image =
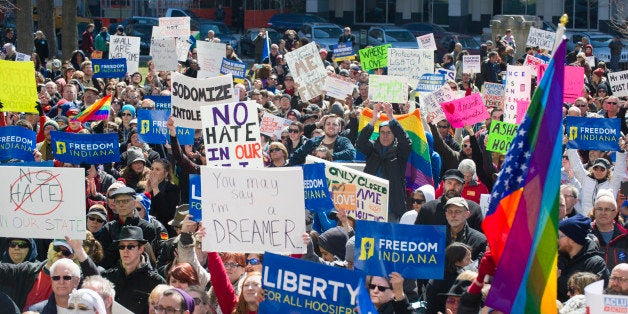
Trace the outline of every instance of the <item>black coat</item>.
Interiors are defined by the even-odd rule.
[[[391,300],[381,305],[377,309],[378,313],[387,314],[405,314],[414,313],[411,307],[407,298],[402,299],[404,300],[397,301]]]
[[[119,257],[119,252],[113,241],[118,240],[121,228],[126,225],[130,225],[140,227],[142,230],[144,239],[148,241],[154,249],[158,249],[160,246],[162,241],[153,224],[139,217],[135,211],[134,217],[127,218],[124,224],[120,223],[118,216],[116,215],[113,220],[105,224],[102,229],[102,234],[100,237],[102,246],[105,254],[104,254],[103,260],[98,264],[104,268],[110,268],[114,266]]]
[[[447,200],[443,195],[442,197],[424,204],[416,218],[415,224],[428,225],[448,225],[445,214],[445,205]],[[481,208],[477,203],[467,200],[471,214],[467,220],[467,224],[472,228],[478,231],[482,232],[482,228],[481,226],[483,219]]]
[[[115,288],[115,301],[134,313],[139,314],[143,313],[148,314],[148,298],[151,291],[159,284],[166,284],[165,279],[158,274],[156,270],[152,269],[149,264],[144,264],[140,265],[135,271],[126,276],[123,266],[119,266],[105,271],[101,275],[113,283]]]
[[[558,259],[558,268],[560,272],[560,276],[558,278],[558,300],[564,302],[568,300],[567,291],[567,282],[570,276],[577,272],[589,272],[597,275],[607,283],[609,276],[609,271],[606,266],[602,253],[595,242],[588,238],[586,238],[586,242],[581,251],[572,258],[567,254],[559,252]]]
[[[449,226],[447,229],[447,237],[446,242],[447,246],[454,242],[460,242],[470,246],[472,249],[472,259],[477,260],[486,250],[487,244],[487,240],[486,236],[482,233],[472,228],[470,228],[468,222],[463,229],[457,234],[455,240],[452,235]]]

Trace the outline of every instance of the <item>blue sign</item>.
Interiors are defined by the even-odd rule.
[[[566,122],[566,129],[568,136],[567,148],[586,150],[620,151],[619,142],[621,135],[621,119],[617,118],[592,118],[567,116],[565,120]]]
[[[303,164],[304,188],[305,208],[313,212],[323,211],[333,209],[334,205],[330,194],[326,178],[325,169],[325,163],[314,163],[310,164]]]
[[[201,222],[202,218],[201,199],[201,176],[197,174],[189,174],[189,186],[190,184],[189,193],[189,214],[193,216],[192,220],[197,222]]]
[[[118,133],[94,134],[78,134],[55,131],[51,131],[52,149],[53,154],[56,160],[77,165],[81,163],[92,164],[103,164],[120,161],[120,154],[118,137]]]
[[[420,79],[417,87],[415,91],[422,92],[433,92],[437,90],[445,84],[446,80],[444,74],[433,74],[427,73],[429,74],[423,74]]]
[[[333,56],[334,60],[343,60],[352,58],[354,55],[353,47],[352,43],[348,42],[346,43],[340,43],[336,45],[334,45],[333,50]]]
[[[404,278],[419,279],[442,279],[444,275],[446,240],[446,226],[442,225],[437,226],[427,225],[409,225],[357,220],[355,228],[355,236],[354,267],[364,271],[369,275],[388,277],[391,272],[399,272]]]
[[[259,313],[352,313],[356,305],[356,299],[364,273],[326,265],[278,255],[266,251],[264,258],[262,279],[265,301],[259,304]]]
[[[149,99],[154,101],[155,103],[155,109],[160,110],[171,110],[171,96],[153,95],[149,95],[144,97],[145,99]]]
[[[29,167],[54,167],[54,162],[51,160],[47,161],[45,161],[37,162],[33,161],[29,162],[18,162],[0,163],[0,166],[8,166]]]
[[[33,131],[20,126],[7,126],[3,127],[0,127],[0,160],[17,159],[27,161],[34,161],[34,157],[33,153],[36,147],[36,133]]]
[[[222,63],[220,69],[220,74],[227,74],[232,73],[234,80],[243,81],[245,77],[246,71],[246,63],[230,60],[226,58],[222,58]]]
[[[137,125],[139,140],[142,142],[152,144],[165,144],[169,138],[169,131],[166,125],[169,116],[169,112],[164,110],[153,110],[139,109],[137,112]]]
[[[122,78],[126,76],[127,71],[127,67],[126,58],[119,58],[115,59],[92,59],[93,73],[93,78]]]

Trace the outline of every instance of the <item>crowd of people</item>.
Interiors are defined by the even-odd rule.
[[[140,141],[137,128],[137,110],[155,110],[155,103],[147,95],[171,95],[171,72],[157,71],[150,60],[145,78],[139,71],[118,79],[94,78],[91,59],[94,51],[106,52],[108,33],[105,27],[93,40],[88,33],[83,34],[81,50],[75,50],[68,61],[49,56],[46,42],[41,32],[35,32],[34,73],[38,89],[37,113],[0,112],[0,126],[20,126],[37,132],[36,161],[52,161],[56,167],[76,167],[85,169],[86,239],[32,239],[19,235],[1,239],[0,307],[14,312],[65,313],[78,309],[101,313],[122,313],[123,307],[134,313],[256,313],[264,297],[261,273],[264,255],[256,253],[204,252],[200,245],[206,230],[189,215],[189,174],[197,174],[206,162],[202,134],[197,129],[193,145],[179,145],[172,117],[168,122],[170,144],[147,144]],[[405,172],[413,141],[394,116],[409,112],[412,103],[377,103],[369,100],[369,74],[386,74],[386,68],[364,71],[358,59],[334,62],[330,52],[321,47],[320,56],[328,72],[356,83],[355,91],[342,100],[321,94],[311,99],[301,99],[293,74],[283,55],[309,43],[308,38],[299,38],[294,30],[287,30],[280,42],[271,44],[269,55],[262,60],[262,48],[256,49],[256,63],[243,83],[235,84],[241,101],[256,100],[260,116],[265,112],[293,121],[278,138],[261,135],[265,167],[285,167],[301,165],[309,154],[331,161],[353,161],[357,152],[365,156],[364,172],[389,180],[389,223],[444,225],[447,229],[444,279],[409,280],[394,272],[388,277],[371,276],[365,281],[372,301],[379,313],[479,313],[495,267],[482,228],[483,214],[479,204],[481,194],[489,194],[502,170],[503,156],[486,149],[491,123],[503,120],[503,107],[487,108],[491,116],[482,123],[454,129],[448,120],[425,119],[424,123],[435,184],[406,189]],[[562,313],[584,313],[584,286],[600,279],[606,280],[606,293],[628,295],[628,201],[621,188],[626,180],[626,137],[619,138],[620,152],[565,149],[562,161],[559,212],[558,257],[558,305]],[[592,54],[592,46],[584,41],[567,55],[567,64],[585,67],[584,88],[576,102],[563,104],[564,116],[621,118],[621,132],[628,134],[626,97],[613,96],[607,76],[612,71],[601,61],[591,67],[584,59]],[[307,213],[308,232],[303,238],[308,253],[293,257],[353,270],[355,218],[341,209],[320,213]],[[457,70],[456,79],[446,81],[451,89],[477,94],[485,82],[501,83],[507,64],[522,64],[526,55],[515,56],[515,43],[511,32],[483,44],[481,74],[462,73],[462,56],[469,53],[455,43],[437,67]],[[54,159],[50,131],[90,134],[117,133],[122,160],[109,164],[67,164]],[[107,94],[112,97],[109,120],[82,123],[73,118]],[[179,72],[195,78],[199,70],[196,47],[190,48],[188,60],[180,64]],[[3,60],[15,60],[14,34],[5,33]],[[368,124],[358,133],[359,117],[365,107],[374,112]],[[524,47],[525,54],[548,56],[548,52],[536,47]],[[356,42],[348,26],[338,42]],[[227,45],[226,59],[240,60],[233,48]],[[254,43],[261,48],[266,34],[262,29]],[[378,124],[378,139],[370,139]],[[219,42],[211,33],[206,40]],[[377,124],[384,114],[388,120]]]

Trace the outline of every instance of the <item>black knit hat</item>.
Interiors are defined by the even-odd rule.
[[[574,216],[561,221],[559,224],[559,230],[564,234],[575,242],[579,244],[584,246],[586,243],[586,237],[590,229],[591,225],[591,219],[580,214]]]

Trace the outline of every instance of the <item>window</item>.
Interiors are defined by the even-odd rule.
[[[396,0],[355,0],[355,23],[371,23],[380,24],[384,23],[389,24],[395,23]]]
[[[564,0],[564,10],[569,16],[567,28],[577,29],[594,30],[598,30],[598,4],[599,0]]]
[[[531,15],[536,15],[536,0],[502,0],[502,14],[510,14]]]

